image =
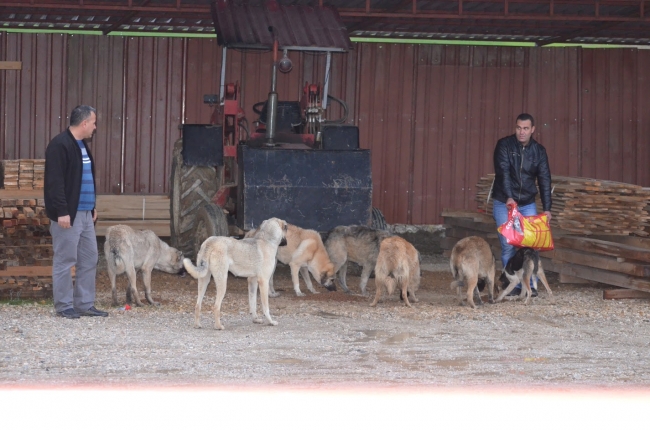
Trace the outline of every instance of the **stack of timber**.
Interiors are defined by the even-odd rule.
[[[32,188],[35,190],[43,190],[44,186],[44,182],[45,160],[43,159],[35,159],[33,165],[33,184]]]
[[[17,190],[19,187],[19,176],[20,160],[2,160],[2,166],[3,188],[9,190]]]
[[[42,190],[44,186],[44,181],[45,159],[20,159],[18,160],[6,160],[2,161],[2,167],[1,171],[2,179],[0,183],[5,190]]]
[[[648,230],[650,218],[648,208],[650,204],[650,189],[636,185],[619,182],[567,176],[552,176],[552,217],[551,226],[580,235],[604,235],[623,236],[634,235],[646,237],[650,235]],[[476,201],[480,212],[492,214],[492,199],[489,198],[493,184],[494,174],[480,178],[477,187]],[[541,202],[538,196],[537,203],[538,212],[542,211]]]
[[[559,274],[569,282],[573,280],[585,280],[639,291],[650,292],[650,239],[641,237],[610,235],[577,235],[570,231],[552,227],[555,249],[552,251],[540,252],[545,270]],[[497,268],[501,270],[500,257],[501,248],[493,218],[483,213],[471,211],[446,209],[442,214],[446,230],[446,236],[441,243],[446,256],[449,256],[453,247],[458,240],[468,236],[480,236],[487,240],[491,247],[497,263]],[[606,290],[604,297],[609,298]]]
[[[170,201],[168,196],[164,195],[97,195],[97,205],[98,219],[96,226],[96,236],[104,236],[108,227],[119,224],[125,224],[137,230],[150,229],[160,237],[170,237]]]
[[[45,213],[43,199],[28,199],[0,198],[0,218],[2,225],[0,232],[0,299],[40,299],[52,297],[52,244],[49,232],[49,220]]]
[[[170,237],[170,204],[169,197],[165,195],[109,195],[99,194],[97,198],[96,206],[98,214],[98,219],[95,226],[97,237],[105,236],[107,227],[119,224],[125,224],[135,229],[147,229],[152,230],[160,237]],[[43,199],[43,190],[0,190],[0,199]]]

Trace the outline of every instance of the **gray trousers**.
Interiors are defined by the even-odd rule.
[[[92,211],[78,211],[74,223],[68,230],[59,226],[57,222],[52,222],[50,225],[53,247],[53,291],[55,312],[59,312],[72,308],[78,311],[85,311],[94,305],[96,286],[96,273],[98,257],[98,253],[95,229],[92,218]],[[73,285],[71,270],[72,266],[76,266],[76,280]]]

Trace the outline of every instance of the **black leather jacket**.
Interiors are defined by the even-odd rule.
[[[491,196],[496,200],[505,203],[508,198],[513,198],[521,207],[535,202],[535,197],[537,193],[536,180],[539,187],[543,211],[550,211],[552,203],[551,194],[551,176],[546,149],[531,137],[529,144],[524,147],[514,134],[503,138],[498,141],[494,152],[495,179]]]

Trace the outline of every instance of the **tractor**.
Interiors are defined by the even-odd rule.
[[[328,94],[328,85],[305,83],[300,101],[280,101],[276,86],[278,73],[289,73],[293,67],[287,53],[291,50],[318,50],[327,54],[326,77],[330,74],[331,52],[344,51],[341,46],[288,46],[280,41],[283,34],[273,24],[273,16],[269,17],[265,36],[272,51],[271,86],[267,99],[254,105],[253,110],[259,117],[254,121],[248,121],[240,104],[240,87],[238,83],[225,83],[224,74],[227,49],[233,47],[241,49],[260,49],[263,43],[244,44],[225,30],[224,20],[233,19],[229,14],[237,14],[240,22],[243,14],[250,14],[250,7],[240,11],[230,2],[218,0],[211,3],[217,38],[223,47],[220,95],[204,95],[204,102],[214,106],[211,124],[182,124],[182,137],[175,145],[172,159],[170,209],[171,244],[188,256],[195,256],[204,240],[211,236],[228,235],[237,236],[257,227],[267,218],[278,217],[290,223],[324,233],[337,226],[356,224],[386,226],[381,213],[372,207],[372,185],[370,150],[359,149],[359,133],[357,127],[345,124],[349,109],[344,101]],[[327,119],[327,102],[329,98],[342,105],[343,118]],[[269,2],[263,8],[288,15],[303,11]],[[308,8],[324,14],[331,13],[331,8]],[[352,46],[345,32],[347,47]]]

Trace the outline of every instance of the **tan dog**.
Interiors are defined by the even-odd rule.
[[[375,267],[375,277],[376,293],[375,298],[370,306],[374,307],[380,299],[383,289],[387,289],[387,294],[389,297],[398,286],[400,289],[400,294],[406,306],[412,307],[409,298],[414,302],[418,301],[414,293],[418,289],[420,281],[420,273],[419,254],[413,245],[404,239],[398,236],[392,236],[381,240],[380,248]]]
[[[214,309],[215,329],[223,330],[224,326],[220,323],[220,307],[226,292],[228,272],[236,276],[248,278],[249,302],[250,312],[255,323],[264,323],[257,315],[257,289],[259,284],[262,309],[268,323],[272,325],[278,324],[270,317],[268,297],[269,280],[272,275],[276,262],[277,249],[285,237],[287,230],[287,222],[277,218],[273,218],[263,221],[255,237],[238,240],[229,237],[215,236],[209,238],[204,241],[197,256],[197,266],[193,265],[187,257],[183,262],[186,269],[191,276],[198,280],[198,296],[195,308],[195,328],[201,328],[200,315],[202,301],[211,277],[214,277],[217,291]]]
[[[455,279],[451,284],[450,287],[457,290],[458,297],[461,305],[463,304],[463,297],[461,291],[461,287],[467,287],[467,302],[472,308],[476,308],[473,298],[475,291],[478,298],[479,304],[482,304],[477,287],[479,280],[484,280],[488,287],[488,296],[490,303],[493,303],[494,290],[495,260],[489,244],[483,239],[477,236],[471,236],[462,239],[456,243],[452,250],[450,261],[451,272]]]
[[[299,273],[301,274],[309,290],[314,294],[319,293],[314,288],[310,279],[309,273],[323,286],[333,292],[336,288],[334,283],[335,273],[334,267],[323,244],[320,234],[314,230],[304,229],[288,223],[286,238],[287,245],[278,247],[277,260],[290,266],[294,290],[297,296],[304,296],[299,287]],[[269,291],[270,297],[276,297],[280,294],[274,291],[273,277],[271,277]],[[245,237],[254,237],[259,230],[250,230]]]
[[[159,239],[152,230],[134,230],[126,225],[116,225],[108,228],[106,232],[104,250],[107,266],[107,270],[112,288],[113,305],[118,306],[116,287],[116,276],[126,272],[129,282],[126,295],[128,303],[133,298],[137,306],[142,306],[136,287],[136,271],[140,270],[142,274],[146,299],[150,304],[159,305],[151,298],[151,274],[153,269],[161,270],[170,273],[177,273],[183,269],[182,253]]]

